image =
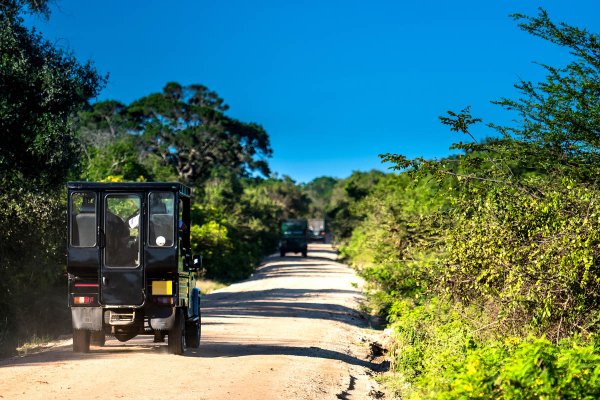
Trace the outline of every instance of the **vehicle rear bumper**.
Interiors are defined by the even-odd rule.
[[[152,330],[168,330],[173,327],[175,319],[175,307],[167,307],[161,306],[147,305],[142,308],[123,308],[93,307],[71,307],[72,323],[73,329],[82,330],[101,331],[106,326],[116,326],[124,329],[128,326],[142,326],[145,318],[147,323]]]

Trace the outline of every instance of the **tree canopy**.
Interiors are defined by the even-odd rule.
[[[153,170],[157,163],[172,170],[175,179],[190,185],[199,185],[209,179],[215,169],[225,169],[243,177],[259,174],[267,177],[270,172],[266,160],[272,153],[267,132],[259,124],[240,121],[225,114],[228,108],[223,99],[203,85],[195,84],[185,86],[170,81],[161,92],[145,96],[127,105],[114,101],[105,101],[95,104],[92,110],[81,114],[81,139],[95,148],[95,156],[107,160],[115,153],[108,146],[113,141],[126,140],[131,150],[129,157],[121,157],[108,164],[113,165],[112,171],[103,161],[100,173],[93,176],[98,180],[100,174],[117,175],[127,174],[125,164],[131,166],[137,162],[137,166],[127,170],[142,174],[145,165],[147,179],[154,179],[156,174]],[[96,164],[98,160],[90,158],[91,165]],[[125,179],[136,179],[129,174]]]
[[[18,14],[3,12],[0,16],[0,117],[0,182],[4,187],[27,183],[44,186],[61,184],[72,166],[77,164],[79,147],[70,117],[87,104],[88,100],[96,95],[104,82],[90,63],[81,64],[70,54],[56,48],[38,33],[23,26],[23,20]],[[7,4],[22,4],[19,2],[10,2]],[[38,7],[43,7],[44,2],[40,2]]]

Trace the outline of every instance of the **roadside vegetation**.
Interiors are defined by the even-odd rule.
[[[71,117],[88,104],[104,84],[104,78],[98,74],[91,64],[81,64],[71,55],[56,48],[37,33],[24,27],[22,16],[23,12],[37,12],[48,15],[45,2],[12,0],[0,2],[0,130],[3,134],[0,147],[0,352],[14,349],[19,342],[27,337],[40,337],[64,331],[68,315],[64,305],[66,286],[64,274],[65,254],[64,235],[66,201],[63,194],[63,185],[72,172],[71,166],[78,162],[78,139]]]
[[[409,159],[397,154],[381,155],[398,173],[383,175],[357,173],[339,184],[346,191],[336,199],[335,215],[345,216],[335,223],[342,253],[369,283],[371,310],[386,317],[393,331],[391,354],[394,372],[384,379],[399,398],[429,399],[483,398],[493,399],[566,398],[589,399],[600,397],[600,343],[597,332],[600,315],[600,188],[597,180],[600,175],[600,43],[596,34],[564,24],[555,24],[542,9],[537,17],[513,16],[522,30],[570,51],[573,60],[566,66],[541,65],[548,72],[545,82],[520,81],[515,85],[520,93],[518,100],[502,99],[495,103],[514,115],[516,123],[509,127],[495,126],[499,136],[477,142],[473,134],[481,121],[471,115],[468,108],[440,117],[440,121],[462,137],[454,147],[461,153],[441,160]]]

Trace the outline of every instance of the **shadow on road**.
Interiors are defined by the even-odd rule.
[[[280,288],[264,290],[230,293],[216,293],[204,298],[201,305],[203,318],[251,317],[270,318],[276,317],[321,319],[338,321],[365,328],[369,323],[366,317],[352,308],[337,304],[318,302],[309,302],[312,297],[321,299],[330,297],[354,295],[358,296],[360,292],[349,290],[327,289],[289,289]]]
[[[355,365],[368,368],[374,371],[380,371],[388,367],[388,363],[375,363],[358,358],[345,353],[340,352],[313,346],[309,347],[289,346],[273,344],[245,344],[225,342],[205,342],[197,349],[189,349],[184,356],[191,357],[207,358],[228,357],[235,357],[259,355],[283,355],[338,360],[348,364]]]

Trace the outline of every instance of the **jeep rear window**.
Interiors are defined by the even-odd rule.
[[[105,252],[105,264],[108,267],[133,268],[140,266],[140,241],[139,243],[140,232],[139,225],[130,224],[140,213],[141,197],[135,194],[108,194],[105,201],[104,229],[106,241]]]
[[[97,227],[96,216],[95,195],[91,192],[76,192],[71,194],[71,230],[70,245],[76,247],[96,247],[96,237]]]
[[[282,224],[282,231],[284,235],[304,235],[305,233],[306,226],[304,224],[298,223],[297,223],[286,222]]]
[[[148,236],[149,246],[156,247],[172,247],[174,244],[175,222],[175,216],[174,212],[175,200],[174,193],[170,192],[151,192],[149,195],[149,232]]]

